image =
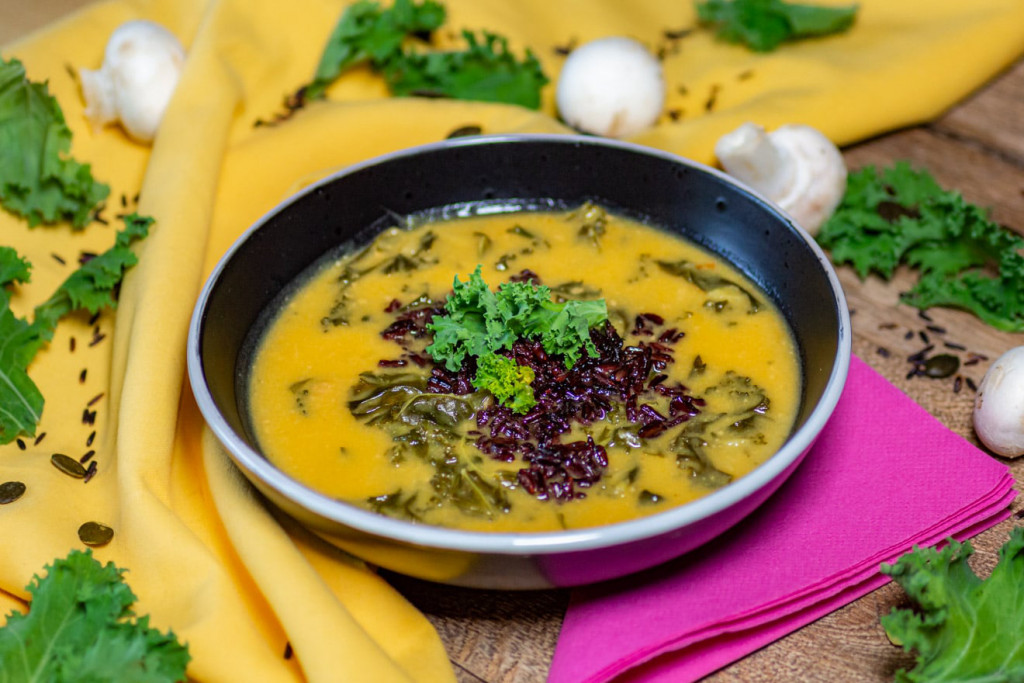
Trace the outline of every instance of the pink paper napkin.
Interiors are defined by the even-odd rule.
[[[859,359],[853,358],[845,390],[829,423],[802,464],[778,492],[748,518],[714,542],[671,563],[636,576],[574,592],[557,645],[549,677],[550,683],[602,682],[621,675],[623,681],[692,681],[736,660],[884,584],[889,579],[879,573],[880,562],[892,562],[915,545],[932,545],[948,537],[967,538],[1006,518],[1015,494],[1009,468],[951,431]]]

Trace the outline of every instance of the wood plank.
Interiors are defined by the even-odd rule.
[[[1019,165],[1024,164],[1024,116],[1020,107],[1024,100],[1024,61],[1017,63],[983,90],[942,117],[932,126],[935,130],[977,142],[998,154],[1010,157]]]

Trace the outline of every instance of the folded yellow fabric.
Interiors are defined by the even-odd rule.
[[[856,25],[847,34],[790,44],[766,55],[718,42],[708,30],[670,37],[694,25],[693,5],[681,0],[520,0],[451,0],[443,40],[455,45],[459,28],[492,30],[508,37],[515,52],[531,47],[551,79],[539,113],[507,105],[389,98],[381,81],[366,68],[346,75],[319,101],[277,127],[253,126],[279,109],[282,97],[310,78],[327,36],[347,3],[324,0],[116,0],[97,4],[0,51],[23,61],[32,80],[48,80],[74,133],[73,154],[113,188],[105,215],[112,223],[73,233],[67,225],[31,228],[13,215],[0,212],[0,243],[13,246],[34,264],[32,282],[18,290],[11,305],[24,316],[65,278],[76,258],[83,251],[101,251],[111,243],[116,213],[137,208],[158,223],[139,249],[140,262],[124,282],[119,310],[92,323],[80,315],[64,321],[29,371],[47,399],[38,442],[0,447],[0,481],[19,480],[29,487],[23,499],[0,507],[0,610],[25,609],[25,586],[43,565],[79,546],[77,526],[92,519],[114,527],[114,540],[95,554],[122,567],[139,600],[135,609],[188,642],[193,656],[189,677],[202,681],[450,680],[454,676],[440,641],[427,620],[358,560],[346,556],[265,508],[206,431],[184,380],[187,322],[202,280],[234,239],[291,191],[331,169],[409,145],[439,140],[461,125],[480,125],[485,132],[565,132],[553,116],[553,85],[563,58],[555,48],[622,33],[663,51],[669,97],[660,123],[634,140],[710,163],[716,138],[748,119],[770,127],[794,121],[814,125],[841,144],[935,117],[1024,52],[1024,4],[1016,0],[862,0]],[[109,33],[125,20],[142,17],[162,22],[189,47],[185,72],[153,148],[131,142],[117,126],[94,131],[86,122],[77,83],[67,68],[98,68]],[[48,463],[53,451],[77,455],[94,448],[99,472],[88,484],[63,476]],[[93,425],[82,421],[86,407],[98,413]]]

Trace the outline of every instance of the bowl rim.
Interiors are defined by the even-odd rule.
[[[430,549],[506,555],[542,555],[606,548],[668,534],[723,512],[761,490],[798,463],[808,451],[834,411],[846,382],[852,353],[851,324],[844,290],[830,261],[813,237],[785,212],[751,188],[718,169],[661,149],[629,142],[575,134],[506,133],[455,138],[395,150],[339,169],[281,200],[246,229],[222,255],[204,283],[193,309],[188,332],[186,361],[191,390],[205,421],[231,459],[247,475],[296,506],[321,518],[381,538]],[[693,501],[651,515],[606,525],[569,530],[537,532],[498,532],[462,530],[410,522],[375,513],[318,492],[279,470],[263,455],[248,445],[225,420],[206,384],[200,345],[207,304],[212,293],[232,257],[258,229],[293,203],[344,176],[410,156],[452,147],[525,143],[533,142],[600,146],[659,158],[713,175],[754,200],[799,234],[822,266],[831,285],[831,297],[840,317],[835,357],[822,396],[805,421],[770,458],[750,472],[719,489]]]

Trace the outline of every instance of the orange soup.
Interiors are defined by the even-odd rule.
[[[735,268],[702,248],[658,229],[587,205],[567,212],[478,215],[388,229],[365,248],[323,260],[284,296],[257,343],[247,387],[248,414],[259,448],[279,469],[321,493],[379,512],[425,524],[484,531],[547,531],[607,524],[651,514],[692,501],[750,472],[774,453],[790,435],[801,394],[801,370],[790,329],[769,298]],[[513,410],[501,393],[506,385],[481,380],[483,361],[467,354],[462,367],[432,357],[433,331],[454,285],[466,287],[475,271],[495,293],[503,283],[517,282],[521,293],[547,300],[540,307],[555,328],[561,311],[604,308],[608,319],[593,326],[575,364],[544,346],[548,338],[526,336],[498,351],[505,376],[514,377],[525,403]]]

